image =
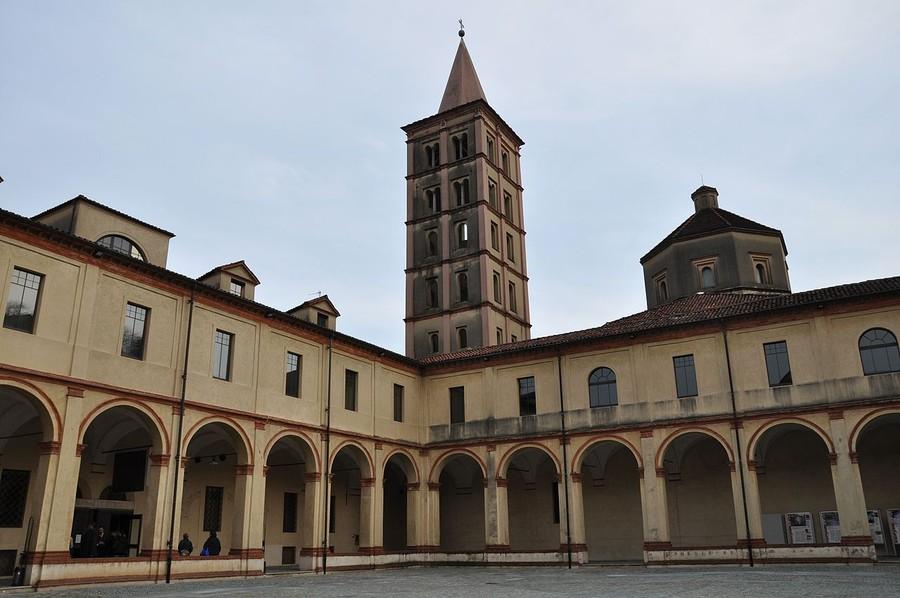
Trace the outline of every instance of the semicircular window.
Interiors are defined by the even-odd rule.
[[[144,254],[136,244],[130,240],[120,235],[106,235],[98,240],[97,244],[107,248],[115,252],[122,254],[144,261],[146,261]]]
[[[864,372],[867,375],[896,372],[900,372],[900,350],[896,336],[891,331],[881,328],[874,328],[866,331],[859,339],[859,350]]]
[[[618,405],[617,395],[616,376],[612,369],[605,367],[601,367],[592,371],[589,377],[589,403],[591,408]]]

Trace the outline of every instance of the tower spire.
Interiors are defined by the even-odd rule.
[[[477,75],[475,68],[464,41],[465,31],[461,18],[459,33],[460,41],[438,112],[443,112],[464,104],[480,99],[486,101],[485,95]]]

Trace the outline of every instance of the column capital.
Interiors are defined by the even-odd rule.
[[[81,457],[83,453],[86,448],[86,444],[77,444],[75,448],[76,448],[75,453],[77,457]]]
[[[842,409],[833,409],[828,411],[828,416],[830,421],[844,419],[844,413]]]
[[[640,432],[640,437],[643,438],[653,438],[654,434],[654,433],[653,429],[641,429]]]
[[[150,462],[151,466],[164,467],[168,465],[171,455],[169,454],[150,454]]]
[[[60,442],[52,441],[48,441],[39,443],[39,454],[44,455],[60,454],[61,444]]]
[[[262,421],[255,421],[254,424],[255,430],[265,431],[266,427],[266,422]]]
[[[508,487],[508,481],[507,479],[500,476],[495,477],[496,485],[499,487]]]
[[[71,386],[67,388],[67,398],[83,398],[85,393],[85,389],[78,387]]]
[[[416,491],[420,490],[420,483],[408,483],[406,486],[406,490],[409,492]]]
[[[374,449],[377,451],[383,450],[383,443],[381,442],[375,442]]]
[[[573,483],[581,483],[583,480],[583,474],[575,472],[569,473],[570,477],[570,478]]]
[[[428,482],[428,490],[430,491],[434,491],[436,492],[440,490],[440,486],[441,486],[439,482]]]
[[[374,487],[375,479],[374,477],[369,477],[367,478],[361,478],[360,481],[360,485],[362,488],[369,487]]]
[[[304,475],[304,479],[305,483],[315,483],[320,481],[321,473],[317,471],[307,472]]]
[[[249,475],[253,475],[254,469],[254,465],[250,464],[243,465],[235,465],[235,476]]]

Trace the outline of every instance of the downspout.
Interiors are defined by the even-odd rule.
[[[181,384],[180,409],[178,422],[174,463],[174,479],[172,496],[169,534],[167,544],[166,576],[165,583],[169,584],[171,580],[172,560],[175,521],[176,515],[175,511],[179,486],[178,482],[181,464],[181,453],[187,384],[190,346],[194,305],[194,297],[195,287],[192,285],[189,303],[189,313],[185,347],[184,361]]]
[[[560,407],[560,425],[561,441],[563,456],[563,481],[565,496],[565,501],[567,549],[567,565],[570,570],[572,567],[572,548],[570,518],[569,476],[568,465],[568,454],[567,447],[568,441],[565,422],[565,414],[561,354],[557,353],[558,376]]]
[[[334,336],[332,331],[329,335],[328,352],[328,361],[326,407],[325,448],[323,460],[324,464],[324,509],[323,507],[324,518],[322,548],[323,546],[322,559],[322,575],[327,574],[327,562],[329,527],[330,487],[330,437],[331,403],[332,371],[333,340]]]
[[[751,534],[749,522],[749,513],[747,503],[747,496],[743,466],[743,461],[740,434],[740,428],[737,411],[731,361],[727,334],[724,322],[720,320],[719,324],[721,328],[724,344],[729,384],[729,388],[732,410],[732,421],[735,434],[737,459],[737,467],[739,474],[743,508],[747,547],[748,561],[750,566],[754,567],[754,562],[751,541]]]

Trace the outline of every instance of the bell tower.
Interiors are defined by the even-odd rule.
[[[416,358],[466,349],[530,339],[530,318],[520,162],[520,151],[524,142],[488,103],[463,38],[465,33],[461,28],[459,45],[437,114],[402,127],[407,136],[407,169],[406,354]]]

